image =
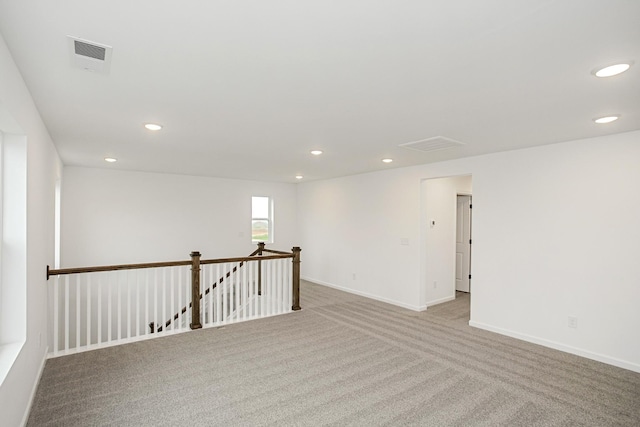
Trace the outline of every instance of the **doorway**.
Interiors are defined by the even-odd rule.
[[[457,201],[457,196],[462,195],[470,197],[473,191],[471,174],[424,179],[421,184],[421,194],[423,206],[422,216],[424,220],[422,229],[424,233],[423,262],[421,268],[422,282],[420,299],[421,303],[425,308],[456,299],[456,279],[457,267],[456,263]],[[471,216],[468,214],[468,230],[471,230]],[[466,296],[471,295],[465,291]],[[462,220],[458,223],[463,224]]]
[[[469,293],[471,286],[471,246],[472,242],[471,235],[471,222],[472,202],[471,195],[459,195],[457,197],[456,224],[456,266],[455,285],[456,293],[461,292]]]

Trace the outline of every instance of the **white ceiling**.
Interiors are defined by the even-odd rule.
[[[640,0],[356,0],[324,1],[206,0],[174,1],[0,0],[0,28],[65,164],[296,183],[296,173],[313,180],[424,163],[640,129]],[[113,47],[110,74],[91,73],[71,66],[67,35]],[[462,142],[464,146],[428,153],[397,147],[401,144],[441,135]],[[627,73],[601,80],[590,74],[595,67],[631,59],[637,63]],[[594,117],[621,113],[621,119],[609,125],[595,125]],[[147,121],[163,124],[162,132],[152,133],[142,127]],[[321,157],[310,156],[310,149],[325,150]],[[103,157],[118,157],[118,163],[106,164]],[[388,166],[379,161],[386,156],[396,160]]]

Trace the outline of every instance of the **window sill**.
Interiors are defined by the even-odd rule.
[[[23,347],[24,342],[18,342],[16,343],[12,343],[4,344],[0,345],[0,387],[4,382],[5,378],[11,369],[20,352]]]

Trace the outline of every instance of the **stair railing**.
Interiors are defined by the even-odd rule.
[[[198,300],[202,300],[207,295],[226,279],[228,279],[240,269],[244,266],[246,261],[241,261],[238,266],[234,266],[232,270],[227,272],[215,282],[204,290],[204,293],[199,293]],[[178,320],[181,314],[184,314],[188,308],[192,308],[192,302],[189,302],[188,306],[183,306],[180,311],[175,313],[173,317],[167,320],[164,325],[160,325],[156,330],[155,326],[155,322],[149,322],[150,333],[162,332],[163,327],[169,327],[173,321]],[[252,257],[258,255],[262,255],[262,251],[265,243],[261,242],[257,245],[260,247],[253,252],[247,257]],[[194,256],[200,257],[199,253],[195,252],[191,254],[193,260]],[[286,254],[286,251],[281,253]],[[199,260],[197,264],[200,264]]]
[[[289,252],[270,250],[259,244],[258,249],[247,257],[202,260],[199,251],[192,252],[190,261],[163,262],[62,269],[51,269],[47,265],[47,280],[52,279],[54,283],[49,287],[50,321],[49,345],[51,357],[131,342],[184,331],[203,327],[262,317],[299,310],[300,247],[295,247]],[[148,318],[170,318],[155,331],[147,329]],[[226,309],[224,316],[215,311],[221,308]],[[206,318],[203,323],[201,309],[205,309]],[[204,289],[200,283],[211,283]],[[228,301],[232,298],[236,300],[232,306]],[[205,296],[209,304],[206,311]],[[211,284],[213,276],[218,278]],[[176,312],[172,317],[166,314]]]

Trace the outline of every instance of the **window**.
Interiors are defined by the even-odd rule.
[[[27,285],[26,272],[26,191],[27,187],[26,168],[26,139],[25,135],[7,134],[0,129],[0,262],[1,266],[0,271],[0,385],[14,363],[26,340],[27,301],[26,296]],[[0,120],[3,114],[0,107]]]
[[[10,343],[23,342],[26,336],[26,187],[26,137],[22,136],[3,133],[0,148],[0,180],[1,184],[0,191],[0,218],[1,222],[0,243],[0,318],[0,345]]]
[[[263,242],[268,243],[273,243],[273,208],[272,201],[269,197],[259,196],[254,196],[252,199],[252,225],[251,234],[253,243]]]

